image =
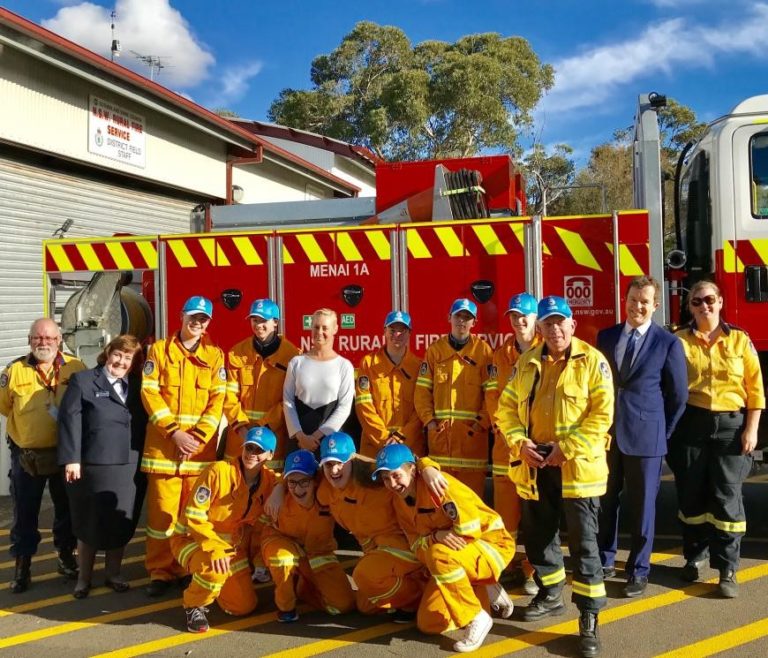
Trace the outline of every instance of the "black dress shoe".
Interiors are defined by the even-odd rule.
[[[171,582],[157,579],[153,579],[146,588],[146,594],[150,597],[154,598],[164,595],[171,585]]]
[[[76,586],[73,592],[73,597],[76,599],[83,599],[87,598],[90,592],[91,585],[89,584],[81,586]]]
[[[640,596],[645,592],[648,582],[648,578],[643,576],[632,576],[627,582],[627,584],[624,589],[624,595],[629,598],[632,598]]]
[[[12,593],[21,593],[27,590],[31,582],[31,556],[20,556],[16,558],[15,571],[14,577],[10,584],[10,589]]]
[[[580,636],[579,643],[580,653],[583,658],[594,658],[599,655],[601,646],[598,634],[598,617],[597,613],[588,611],[581,611],[579,619],[579,632]]]
[[[128,591],[130,588],[130,584],[126,581],[119,578],[106,578],[104,584],[107,587],[118,593],[122,593]]]
[[[79,572],[79,566],[71,550],[61,550],[59,554],[57,562],[57,571],[69,579],[77,579]]]
[[[700,577],[700,571],[706,564],[705,558],[700,560],[691,560],[687,561],[681,570],[680,576],[684,581],[691,582],[697,581]]]

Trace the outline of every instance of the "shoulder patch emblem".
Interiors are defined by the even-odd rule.
[[[515,378],[517,371],[517,365],[513,366],[512,370],[508,378],[508,381],[510,381]]]
[[[459,516],[457,507],[455,503],[451,501],[447,501],[442,504],[442,509],[451,521],[457,522]]]
[[[600,370],[602,374],[605,379],[611,379],[611,373],[609,365],[605,361],[601,361],[599,367]]]
[[[496,366],[494,365],[488,365],[487,367],[488,377],[491,378],[496,378],[498,374],[498,370]]]
[[[227,377],[226,367],[221,367],[218,372],[219,379],[222,381],[226,381]]]
[[[428,365],[426,362],[422,362],[422,363],[419,370],[419,375],[423,375],[427,374],[428,370]]]
[[[202,505],[206,503],[210,499],[211,493],[210,488],[203,486],[199,486],[196,491],[194,496],[196,504]]]
[[[9,382],[9,377],[7,373],[8,372],[3,372],[0,376],[0,388],[6,388]]]
[[[361,390],[368,390],[369,388],[369,378],[366,376],[362,376],[358,378],[358,385]]]
[[[143,369],[143,374],[148,376],[152,374],[153,373],[155,369],[155,365],[153,361],[149,360],[145,362]]]

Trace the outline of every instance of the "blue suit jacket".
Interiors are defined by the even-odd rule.
[[[134,464],[138,462],[142,453],[147,419],[140,397],[141,376],[131,374],[128,379],[128,391],[127,400],[124,404],[108,380],[102,366],[79,372],[71,377],[59,410],[58,461],[62,466],[69,463],[112,464]]]
[[[667,452],[667,442],[685,407],[688,397],[687,367],[682,345],[679,339],[656,324],[652,323],[625,382],[619,381],[619,366],[616,362],[615,350],[625,325],[621,323],[598,333],[597,346],[606,357],[612,369],[615,392],[615,405],[614,424],[611,430],[614,442],[623,454],[648,457],[664,456]]]

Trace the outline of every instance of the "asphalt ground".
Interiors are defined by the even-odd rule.
[[[123,573],[132,583],[132,590],[121,595],[104,588],[99,557],[91,595],[83,601],[71,598],[73,583],[56,573],[55,555],[49,530],[43,530],[44,539],[33,562],[33,584],[26,593],[14,595],[3,585],[0,591],[0,655],[15,656],[172,656],[212,657],[243,656],[296,657],[326,655],[355,657],[402,656],[426,658],[451,654],[455,633],[426,638],[411,625],[392,624],[385,615],[366,617],[356,614],[333,617],[300,608],[301,620],[292,625],[277,624],[271,585],[256,586],[260,604],[254,614],[243,618],[227,617],[214,603],[209,614],[212,629],[203,635],[186,633],[179,589],[173,588],[161,599],[149,599],[142,590],[148,581],[143,566],[143,531],[141,527],[127,548]],[[599,615],[603,657],[704,656],[768,657],[768,528],[768,475],[758,474],[749,480],[744,488],[749,527],[743,546],[739,597],[730,601],[718,598],[716,591],[717,572],[705,568],[701,582],[690,584],[679,579],[681,562],[673,484],[666,475],[658,501],[658,527],[651,580],[645,595],[635,600],[622,597],[623,572],[606,582],[609,604]],[[507,589],[518,607],[511,620],[496,620],[491,634],[475,656],[577,656],[577,609],[569,602],[564,615],[532,623],[523,622],[519,613],[530,597],[508,584]],[[10,499],[0,498],[0,583],[12,579],[13,562],[7,553]],[[358,555],[347,547],[338,556],[350,574]],[[50,527],[51,511],[48,505],[42,515],[42,528]]]

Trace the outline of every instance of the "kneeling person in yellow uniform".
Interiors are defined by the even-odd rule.
[[[248,557],[250,537],[254,524],[258,523],[262,509],[257,500],[265,498],[274,486],[278,477],[263,465],[273,457],[277,436],[268,428],[251,428],[244,441],[240,459],[233,461],[219,461],[207,467],[197,479],[183,516],[171,541],[171,548],[178,563],[192,575],[191,583],[183,593],[183,602],[187,619],[187,627],[190,632],[206,632],[209,626],[206,616],[207,606],[215,600],[226,613],[233,615],[246,615],[256,608],[257,600],[251,581]]]
[[[261,544],[263,561],[268,567],[275,585],[275,602],[278,609],[278,622],[289,623],[298,621],[297,600],[301,599],[312,606],[333,615],[349,612],[355,608],[355,596],[348,579],[334,552],[338,548],[333,535],[334,520],[328,509],[320,506],[315,497],[318,465],[311,451],[299,449],[289,454],[285,460],[283,476],[285,485],[290,493],[281,506],[273,525],[264,527]]]
[[[433,576],[425,589],[417,614],[417,626],[423,633],[436,634],[459,628],[464,632],[453,648],[459,652],[470,652],[480,647],[493,626],[492,618],[484,608],[475,588],[480,587],[480,595],[489,598],[491,608],[507,619],[513,613],[513,603],[498,582],[498,578],[515,553],[515,541],[506,530],[499,515],[484,504],[472,490],[451,475],[443,474],[448,483],[446,495],[440,500],[433,496],[417,469],[415,456],[405,445],[392,444],[379,451],[373,477],[382,476],[386,487],[395,495],[395,509],[398,520],[411,545],[411,549]]]

